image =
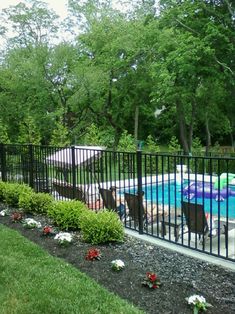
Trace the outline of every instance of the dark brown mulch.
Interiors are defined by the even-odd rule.
[[[204,296],[208,302],[212,304],[214,308],[208,309],[207,313],[220,314],[218,313],[230,314],[235,313],[235,273],[230,270],[195,259],[189,257],[128,236],[127,235],[124,244],[111,244],[94,246],[101,250],[102,258],[98,261],[86,261],[85,256],[92,245],[83,242],[79,233],[75,233],[73,243],[67,247],[60,247],[52,237],[42,237],[41,230],[35,229],[33,230],[25,229],[21,223],[12,223],[9,216],[0,217],[0,223],[17,230],[24,236],[45,249],[52,255],[63,259],[91,277],[110,291],[129,301],[145,311],[146,313],[155,314],[159,313],[164,314],[177,313],[181,314],[192,313],[192,310],[188,306],[185,298],[193,294],[199,294]],[[151,290],[140,285],[147,271],[153,271],[161,278],[162,285],[159,289]],[[125,265],[124,270],[115,273],[111,268],[111,261],[115,259],[120,259],[124,261]],[[47,218],[42,216],[33,217],[44,224],[48,223]]]

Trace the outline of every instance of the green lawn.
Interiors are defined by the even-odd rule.
[[[42,249],[33,243],[22,237],[19,233],[0,224],[0,314],[32,314],[36,313],[45,314],[54,314],[58,313],[62,314],[71,313],[87,314],[94,313],[111,314],[132,313],[143,313],[130,304],[107,291],[106,289],[100,286],[94,281],[80,272],[75,268],[63,261],[49,255]]]

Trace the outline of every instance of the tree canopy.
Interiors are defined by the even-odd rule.
[[[187,0],[161,0],[158,6],[153,0],[147,1],[135,0],[126,12],[121,12],[112,7],[112,1],[89,0],[83,1],[68,0],[70,14],[60,27],[58,17],[43,1],[29,0],[27,4],[21,3],[3,10],[0,15],[1,24],[0,37],[6,40],[6,45],[2,45],[2,55],[0,65],[0,136],[3,142],[62,145],[94,143],[95,138],[100,143],[113,148],[119,148],[124,138],[133,138],[133,141],[144,140],[151,149],[159,145],[178,141],[185,153],[192,153],[194,142],[200,142],[208,148],[215,143],[234,145],[235,124],[235,6],[233,1]],[[68,35],[68,40],[60,39],[61,32]]]

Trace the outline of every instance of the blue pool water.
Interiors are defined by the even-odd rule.
[[[184,187],[187,185],[187,182],[180,184],[175,184],[174,182],[166,183],[164,182],[163,184],[153,185],[149,185],[143,186],[143,188],[145,199],[154,203],[164,204],[165,205],[170,204],[171,206],[175,206],[175,203],[177,208],[181,208],[181,203],[183,200],[188,201],[185,197],[182,192]],[[220,217],[227,217],[227,213],[229,218],[235,219],[235,196],[230,196],[222,201],[218,202],[214,199],[208,198],[204,198],[196,197],[190,200],[191,204],[192,203],[204,204],[205,211],[209,213],[211,209],[212,215],[218,216],[220,211]],[[134,188],[130,192],[134,192]]]

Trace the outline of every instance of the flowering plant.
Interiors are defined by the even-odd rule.
[[[44,226],[43,231],[42,229],[42,234],[45,236],[49,236],[54,235],[54,232],[52,227],[48,226]]]
[[[118,271],[122,270],[125,266],[124,262],[122,260],[118,259],[117,260],[113,260],[111,263],[112,265],[112,269],[116,271]]]
[[[149,272],[147,272],[145,277],[142,283],[142,285],[150,288],[151,289],[155,289],[159,288],[161,284],[160,280],[155,273]]]
[[[87,259],[85,260],[92,260],[90,261],[96,260],[100,260],[101,257],[100,250],[95,248],[90,248],[92,249],[89,249],[87,253],[85,258]]]
[[[11,216],[12,222],[17,222],[22,220],[23,216],[24,215],[20,212],[14,212]]]
[[[2,217],[7,215],[7,210],[6,209],[1,211],[0,212],[0,216],[2,216]]]
[[[72,235],[70,233],[66,232],[59,232],[54,238],[54,239],[59,241],[57,242],[61,245],[66,245],[70,243],[71,243],[72,239]]]
[[[30,229],[35,228],[39,228],[41,227],[41,223],[36,221],[37,220],[35,220],[31,218],[26,218],[25,220],[24,218],[23,224],[25,227]]]
[[[188,304],[193,306],[193,313],[196,314],[200,312],[198,311],[206,311],[207,308],[212,306],[211,304],[206,302],[206,300],[203,296],[197,295],[193,295],[187,298],[186,297],[186,302],[187,300]]]

